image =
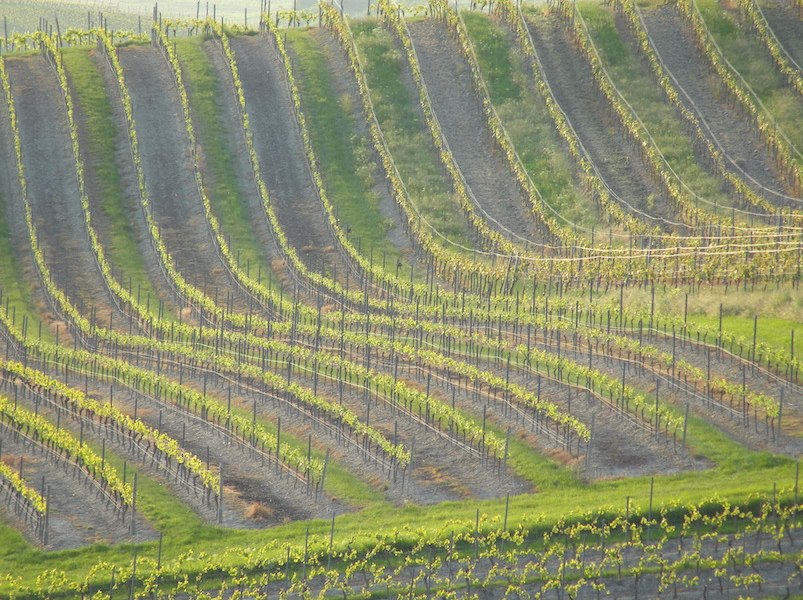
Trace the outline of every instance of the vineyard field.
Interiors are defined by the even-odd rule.
[[[413,6],[377,0],[360,9],[327,2],[292,10],[265,2],[246,13],[180,5],[153,20],[50,28],[49,17],[0,49],[0,595],[12,598],[765,598],[803,598],[801,538],[803,197],[798,1],[746,0],[484,2],[461,8],[441,0]],[[35,5],[9,4],[16,32]]]

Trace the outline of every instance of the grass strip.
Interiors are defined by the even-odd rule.
[[[125,278],[123,284],[133,290],[139,290],[142,297],[158,298],[150,279],[136,239],[135,223],[139,209],[136,204],[128,205],[116,158],[118,148],[125,134],[115,124],[110,96],[100,71],[100,67],[93,58],[94,51],[89,51],[85,48],[73,48],[63,52],[63,61],[69,77],[77,110],[83,117],[86,135],[82,140],[82,150],[86,155],[85,164],[90,167],[97,190],[95,200],[109,225],[101,241],[109,261]],[[160,302],[150,302],[148,312],[154,317],[160,317]],[[162,306],[161,315],[169,320],[173,318],[168,306]]]
[[[385,258],[389,272],[393,272],[401,258],[397,249],[388,238],[387,233],[398,225],[394,219],[382,217],[379,206],[380,198],[374,187],[378,170],[369,141],[365,133],[358,130],[357,117],[360,103],[346,94],[338,95],[333,74],[328,68],[327,58],[319,36],[310,30],[292,29],[287,32],[287,42],[297,65],[295,72],[310,133],[329,195],[338,212],[339,219],[351,230],[350,237],[360,240],[359,246],[365,255],[372,248],[376,257],[380,252]],[[408,266],[402,272],[410,271]]]
[[[251,216],[244,200],[243,185],[238,179],[232,158],[237,149],[232,148],[224,119],[225,109],[223,104],[227,95],[222,89],[221,83],[211,59],[204,48],[204,41],[202,37],[195,36],[176,40],[176,50],[179,57],[192,111],[193,123],[204,156],[203,173],[205,186],[217,218],[232,251],[239,253],[241,265],[249,265],[249,271],[256,272],[260,265],[266,279],[269,268],[267,258],[250,224]]]
[[[445,177],[440,161],[430,137],[424,126],[415,101],[404,81],[405,74],[403,54],[397,49],[391,34],[371,19],[352,23],[354,39],[360,52],[377,117],[392,155],[413,202],[423,216],[436,230],[451,242],[470,248],[474,246],[465,217]],[[439,240],[450,248],[455,248],[437,236]]]
[[[463,20],[474,45],[480,69],[486,82],[491,101],[527,171],[542,195],[561,216],[570,222],[587,229],[605,223],[598,206],[574,185],[571,165],[558,137],[542,99],[525,78],[526,68],[519,54],[513,51],[507,32],[484,14],[472,11],[463,11]]]
[[[751,32],[744,31],[730,14],[715,0],[696,0],[697,5],[710,32],[725,57],[752,89],[785,134],[799,151],[803,153],[803,129],[800,125],[803,120],[803,98],[792,88],[786,84],[782,76],[771,60],[757,37]],[[793,159],[799,166],[803,166],[803,158],[793,153]]]

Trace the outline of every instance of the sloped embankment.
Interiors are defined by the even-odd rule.
[[[75,160],[72,151],[66,110],[56,73],[41,56],[6,61],[15,99],[29,199],[34,223],[37,229],[38,240],[55,283],[89,316],[94,310],[98,320],[108,323],[112,314],[122,323],[122,315],[112,303],[109,293],[99,272],[89,242],[82,212]],[[23,221],[13,225],[25,233],[26,229]]]
[[[567,116],[589,156],[607,185],[618,197],[631,206],[648,214],[673,220],[675,217],[666,203],[651,201],[660,194],[655,188],[637,153],[617,130],[602,96],[596,88],[590,68],[573,46],[564,26],[555,15],[539,17],[528,16],[525,20],[548,81],[556,100]],[[624,205],[625,211],[632,212]]]

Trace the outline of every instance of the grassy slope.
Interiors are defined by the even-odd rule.
[[[397,166],[414,203],[433,227],[451,241],[469,247],[473,246],[465,217],[452,194],[429,134],[425,129],[417,107],[417,99],[411,95],[402,78],[404,58],[396,47],[390,34],[371,20],[353,22],[352,27],[361,56],[377,117]]]
[[[373,190],[377,168],[367,134],[358,132],[356,128],[356,112],[361,109],[347,96],[337,97],[333,75],[328,71],[324,51],[316,37],[301,29],[288,30],[288,47],[296,57],[297,68],[295,74],[308,127],[330,199],[337,209],[340,222],[351,229],[350,238],[360,240],[360,247],[365,255],[373,248],[375,257],[385,254],[388,272],[394,272],[401,255],[385,234],[395,225],[392,220],[383,218],[380,212],[378,194]],[[402,272],[410,271],[408,265]]]
[[[701,208],[713,212],[714,206],[729,207],[731,202],[727,195],[721,191],[719,179],[704,169],[695,159],[693,144],[675,110],[666,101],[662,92],[653,79],[651,73],[636,54],[633,48],[620,37],[615,24],[613,11],[598,4],[585,2],[579,5],[604,65],[614,83],[648,128],[650,133],[669,164],[688,188],[707,202],[698,204]]]
[[[572,167],[567,158],[542,99],[531,85],[527,84],[522,58],[511,46],[506,30],[481,13],[465,11],[463,17],[475,48],[480,68],[487,85],[491,100],[514,146],[530,176],[548,204],[566,220],[588,229],[592,227],[607,227],[597,205],[591,202],[584,193],[573,185]]]
[[[730,441],[711,427],[691,418],[689,426],[689,443],[698,453],[718,462],[715,469],[656,478],[656,505],[691,502],[715,496],[726,497],[733,501],[745,500],[753,493],[769,493],[774,482],[786,490],[792,486],[795,466],[788,460],[761,453],[753,453]],[[626,495],[630,497],[636,507],[646,507],[649,490],[649,478],[609,481],[585,485],[567,482],[562,477],[545,486],[540,494],[522,496],[511,500],[510,522],[537,526],[550,523],[568,514],[603,508],[611,511],[623,509]],[[350,543],[357,548],[370,543],[374,531],[400,529],[411,523],[418,527],[437,530],[445,520],[460,519],[466,528],[472,527],[474,512],[478,505],[485,514],[500,515],[504,509],[504,501],[449,503],[433,507],[406,507],[392,512],[380,506],[355,515],[343,515],[337,519],[335,545]],[[110,548],[100,545],[80,550],[47,554],[30,548],[15,531],[3,527],[2,538],[9,550],[2,556],[5,568],[29,581],[48,568],[64,569],[72,577],[81,578],[89,566],[101,560],[120,563],[131,558],[131,547],[123,545]],[[162,515],[155,499],[152,508],[143,507],[160,528],[169,528],[170,543],[165,545],[164,560],[170,560],[192,548],[210,553],[229,547],[253,548],[266,544],[264,532],[223,531],[215,527],[193,524],[191,516],[178,509]],[[286,541],[302,545],[306,523],[294,523],[271,530],[270,537],[277,544]],[[310,532],[321,537],[328,536],[328,521],[315,521],[310,524]],[[156,543],[139,545],[141,557],[156,557]],[[108,571],[102,571],[102,576],[108,576]]]
[[[40,316],[35,308],[30,287],[24,280],[23,276],[19,269],[20,261],[15,260],[0,260],[0,290],[2,290],[2,303],[0,303],[0,309],[13,316],[16,323],[21,325],[23,317],[27,317],[30,323],[29,330],[33,335],[38,335]],[[3,188],[0,186],[0,257],[16,257],[16,252],[12,245],[12,239],[6,215],[6,205],[11,199],[4,197]],[[48,327],[42,326],[42,339],[50,342],[53,336]]]
[[[17,258],[17,250],[12,245],[12,240],[7,211],[9,205],[16,200],[6,196],[5,186],[0,186],[0,257],[8,257],[13,259],[0,260],[0,289],[2,293],[2,302],[0,302],[0,309],[13,316],[16,323],[21,324],[23,317],[27,316],[30,323],[29,331],[38,335],[39,325],[42,319],[35,306],[30,285],[25,282],[23,274],[20,270],[21,263]],[[8,160],[8,177],[17,178],[16,160],[9,155]],[[48,327],[42,326],[42,340],[49,341],[54,337]],[[6,98],[0,85],[0,100],[5,106]],[[10,123],[4,123],[0,131],[4,132],[10,128]],[[15,184],[10,187],[15,190],[20,187]],[[2,114],[7,116],[7,111],[3,109]]]
[[[757,341],[774,346],[788,353],[790,349],[790,330],[796,330],[795,355],[799,360],[803,358],[803,294],[789,287],[775,288],[770,286],[765,290],[762,285],[754,290],[711,288],[696,289],[688,298],[688,320],[705,326],[715,335],[719,325],[719,307],[722,303],[723,319],[723,330],[741,336],[751,344],[753,335],[754,316],[758,316]],[[668,287],[664,290],[660,287],[656,289],[655,311],[683,318],[686,304],[685,295],[688,290]],[[626,305],[649,312],[651,301],[650,289],[631,288],[623,294]],[[618,303],[618,292],[612,292],[607,296],[599,297]]]
[[[177,39],[177,48],[194,116],[193,123],[198,141],[203,148],[204,160],[203,169],[205,186],[214,210],[232,252],[239,253],[241,266],[251,265],[249,270],[256,274],[260,265],[266,278],[268,266],[266,257],[250,225],[250,215],[246,205],[241,199],[243,195],[242,187],[237,178],[224,121],[222,117],[224,97],[221,90],[221,83],[209,58],[202,47],[203,39],[198,37]]]
[[[72,86],[76,110],[90,116],[86,118],[87,136],[81,140],[82,149],[96,174],[100,207],[109,226],[109,231],[98,232],[108,261],[116,273],[123,272],[122,282],[133,291],[139,290],[142,298],[157,298],[140,252],[131,251],[138,247],[133,224],[139,205],[127,206],[120,175],[115,158],[120,137],[113,117],[111,100],[97,66],[86,49],[70,49],[64,53],[64,62]],[[159,317],[159,302],[150,302],[150,314]]]

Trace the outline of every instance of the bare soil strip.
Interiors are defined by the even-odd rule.
[[[133,231],[137,246],[128,250],[138,254],[147,271],[149,282],[158,296],[151,301],[164,301],[172,312],[178,313],[178,307],[172,290],[165,278],[151,244],[147,227],[140,208],[137,176],[131,157],[124,114],[117,84],[106,61],[100,52],[94,49],[89,51],[95,65],[104,81],[106,93],[110,96],[113,119],[117,129],[109,132],[115,139],[115,163],[119,179],[121,196],[118,200],[124,205],[127,222]],[[87,143],[82,143],[82,154],[85,170],[84,177],[94,227],[102,246],[107,249],[113,234],[112,225],[103,207],[110,200],[100,197],[100,179],[104,175],[98,171],[98,158],[87,150]],[[87,114],[77,96],[74,92],[75,120],[80,138],[85,140],[88,133],[88,119],[93,117]],[[115,270],[115,274],[123,285],[128,287],[129,279],[126,273],[120,274],[119,267],[114,264],[107,250],[106,257]],[[136,298],[137,288],[132,285],[132,293]],[[141,303],[146,304],[144,296]]]
[[[168,251],[187,280],[203,289],[212,297],[217,296],[220,305],[224,302],[231,284],[226,268],[216,253],[214,241],[209,230],[194,176],[193,149],[189,147],[183,113],[174,79],[166,62],[156,48],[140,46],[120,49],[120,57],[131,99],[145,177],[152,209]],[[244,312],[249,307],[233,287],[234,309]]]
[[[794,8],[782,1],[776,2],[772,0],[766,3],[762,3],[762,11],[773,33],[783,48],[799,66],[803,67],[803,8]]]
[[[489,226],[502,231],[513,243],[521,243],[521,238],[533,242],[543,241],[538,231],[526,197],[514,179],[499,149],[485,126],[486,120],[479,98],[473,88],[470,70],[454,38],[440,21],[428,19],[410,21],[408,25],[417,53],[422,73],[435,114],[455,159],[478,203],[490,218]]]
[[[211,468],[221,467],[224,485],[222,525],[233,528],[262,528],[293,520],[326,517],[326,501],[316,506],[313,497],[306,494],[303,485],[280,474],[271,466],[238,444],[229,442],[203,420],[147,395],[115,387],[114,404],[125,412],[134,415],[136,401],[136,414],[142,421],[179,441],[184,449],[209,462]],[[170,492],[182,499],[209,522],[216,522],[215,505],[207,506],[189,490],[172,484]],[[108,392],[108,385],[96,384],[94,393],[100,397]],[[232,405],[242,404],[245,398],[235,398]]]
[[[573,46],[565,27],[555,15],[549,15],[539,19],[529,18],[525,20],[530,32],[548,81],[556,100],[568,117],[594,165],[598,168],[605,182],[615,194],[631,206],[652,216],[677,221],[676,216],[662,194],[652,183],[651,178],[638,155],[617,129],[608,107],[595,85],[590,68]],[[626,206],[622,207],[628,212],[634,212]]]
[[[495,472],[490,465],[483,466],[479,458],[469,454],[445,435],[441,435],[414,419],[410,413],[393,407],[386,402],[373,399],[366,402],[359,393],[353,391],[342,401],[366,422],[380,431],[391,441],[395,439],[413,452],[412,466],[408,468],[403,486],[399,480],[387,489],[386,496],[394,502],[412,501],[419,504],[433,504],[448,500],[458,500],[472,498],[483,499],[499,497],[507,493],[525,493],[531,490],[529,485],[508,471]],[[330,396],[330,401],[337,402],[337,386],[333,384],[318,385],[319,393]],[[472,406],[474,416],[477,406]],[[445,398],[438,398],[446,403]],[[483,411],[480,405],[479,414]]]
[[[682,19],[672,7],[666,6],[657,9],[642,10],[642,14],[650,36],[666,66],[692,100],[680,93],[681,100],[692,110],[697,109],[724,150],[744,172],[757,181],[764,187],[779,193],[790,194],[790,190],[784,185],[782,179],[773,169],[773,161],[766,147],[762,142],[757,131],[740,112],[725,97],[722,84],[714,78],[697,51],[689,31]],[[777,196],[763,192],[770,202],[779,203]],[[747,179],[748,184],[755,188],[754,184]],[[739,172],[730,164],[735,173]]]
[[[22,459],[23,476],[30,486],[41,491],[43,481],[45,492],[50,488],[50,507],[47,550],[57,550],[80,547],[97,542],[113,543],[130,538],[128,515],[125,523],[115,515],[113,509],[106,507],[106,501],[92,481],[83,471],[64,459],[56,461],[46,449],[12,433],[4,426],[0,426],[0,440],[3,462],[18,468]],[[154,540],[155,534],[140,515],[137,519],[134,541]],[[4,503],[0,503],[0,515],[15,523],[16,517],[7,511]]]
[[[5,258],[13,261],[23,285],[27,285],[33,307],[44,328],[49,328],[53,336],[58,332],[60,340],[67,344],[72,344],[72,337],[68,333],[66,323],[53,313],[47,297],[38,279],[27,232],[16,164],[15,153],[8,112],[5,102],[0,102],[0,205],[10,236],[10,242],[13,249],[13,255]],[[5,301],[2,310],[5,310]]]
[[[65,105],[55,72],[42,57],[7,60],[9,76],[13,87],[28,185],[28,194],[38,235],[38,241],[43,250],[54,280],[82,310],[87,315],[96,310],[98,319],[107,324],[112,313],[121,324],[124,316],[114,305],[107,288],[100,274],[89,243],[81,207],[76,170],[70,139]],[[28,233],[22,220],[22,232]]]
[[[267,38],[260,36],[242,36],[232,38],[231,45],[235,53],[263,178],[268,188],[271,201],[291,245],[296,248],[299,256],[312,271],[345,274],[348,268],[338,252],[338,245],[328,228],[322,206],[317,196],[306,161],[303,145],[294,115],[294,111],[279,54]]]

